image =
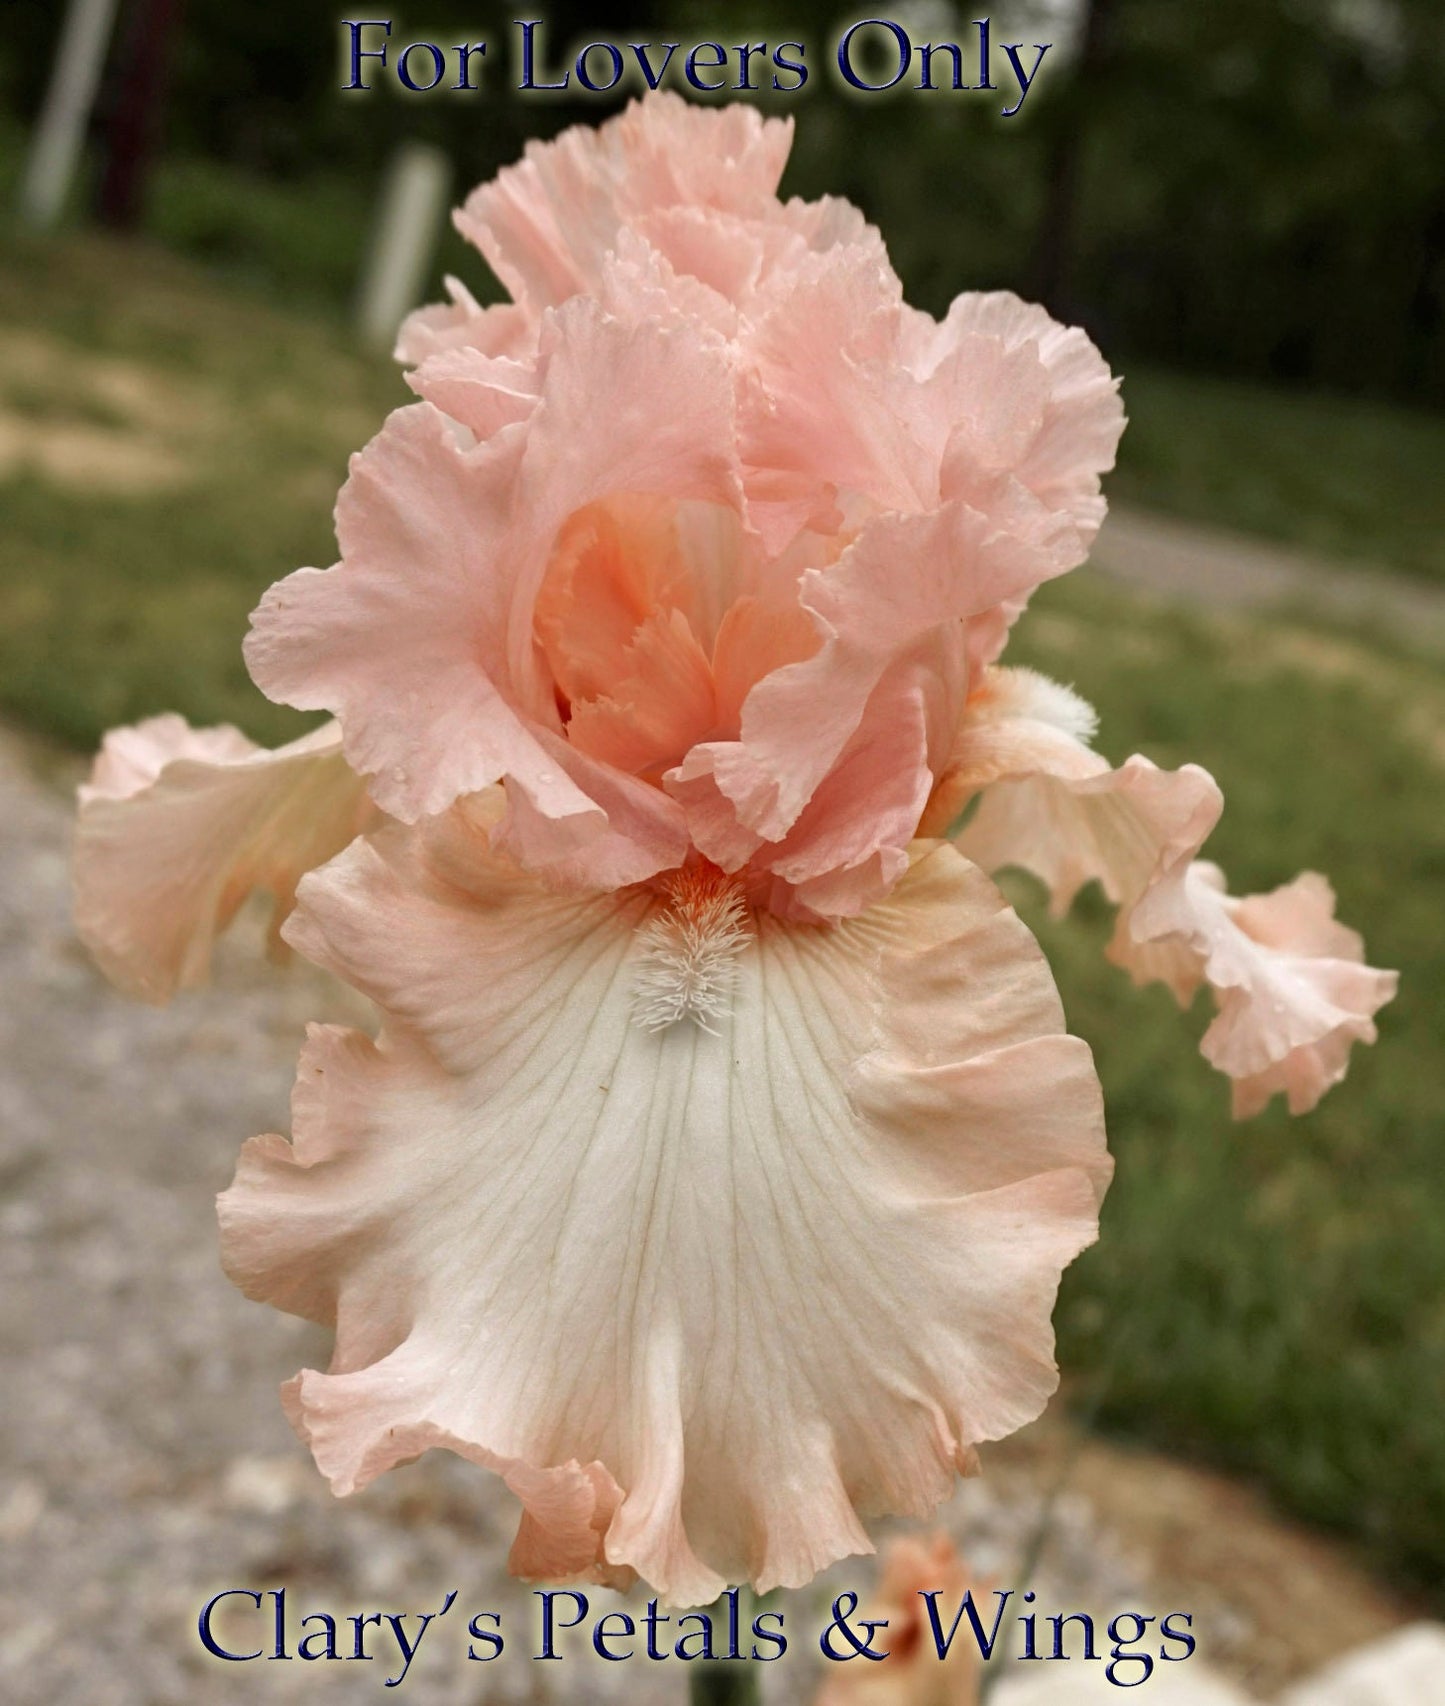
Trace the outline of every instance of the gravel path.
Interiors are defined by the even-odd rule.
[[[530,1663],[534,1603],[502,1568],[515,1516],[497,1481],[438,1452],[346,1502],[332,1499],[282,1418],[275,1386],[300,1365],[325,1363],[324,1334],[245,1300],[219,1274],[211,1196],[228,1182],[240,1141],[257,1130],[283,1129],[295,1054],[305,1019],[342,1016],[343,995],[301,966],[280,975],[258,961],[259,926],[223,950],[216,987],[159,1011],[128,1004],[102,984],[70,932],[66,870],[72,773],[0,730],[0,1327],[6,1371],[0,1429],[0,1695],[13,1706],[128,1706],[356,1698],[395,1674],[394,1643],[382,1641],[376,1663],[222,1662],[205,1654],[195,1634],[198,1609],[220,1588],[286,1589],[292,1612],[429,1612],[455,1587],[457,1611],[433,1630],[404,1684],[417,1703],[680,1701],[680,1664]],[[1089,1445],[1052,1519],[1050,1544],[1029,1582],[1053,1608],[1195,1608],[1207,1652],[1237,1674],[1278,1686],[1313,1661],[1379,1633],[1400,1620],[1386,1598],[1328,1547],[1270,1520],[1253,1497],[1182,1468]],[[1007,1584],[1069,1447],[1057,1418],[995,1455],[945,1514],[975,1568]],[[834,1592],[868,1588],[872,1567],[859,1560],[786,1600],[789,1629],[815,1631]],[[466,1661],[465,1617],[499,1609],[516,1645],[490,1667]],[[765,1677],[771,1702],[804,1702],[813,1690],[811,1635]]]
[[[1326,562],[1305,552],[1160,515],[1116,506],[1110,511],[1091,558],[1090,568],[1161,597],[1223,608],[1292,608],[1379,627],[1417,643],[1445,646],[1445,588],[1377,566]]]

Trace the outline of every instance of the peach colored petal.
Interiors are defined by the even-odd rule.
[[[690,633],[706,638],[717,625],[714,602],[729,603],[729,589],[713,591],[706,583],[715,576],[723,580],[740,555],[736,534],[726,528],[731,513],[716,506],[682,506],[663,498],[626,494],[577,512],[565,525],[555,548],[536,603],[535,627],[557,686],[570,701],[592,699],[611,693],[629,667],[628,654],[641,628],[657,615],[682,614]],[[701,509],[720,519],[711,525],[725,533],[722,573],[696,560],[699,552],[689,548],[709,526],[686,512]]]
[[[350,762],[371,778],[380,802],[402,816],[443,809],[456,795],[485,787],[503,773],[541,764],[522,708],[508,704],[510,585],[483,566],[502,545],[521,449],[515,439],[466,449],[443,416],[424,403],[394,412],[376,439],[355,460],[336,507],[342,562],[331,570],[302,569],[271,587],[254,614],[245,652],[253,677],[269,696],[305,709],[332,708],[341,719]],[[567,797],[575,812],[587,802]]]
[[[297,880],[379,819],[362,783],[342,758],[339,732],[333,723],[273,752],[259,747],[229,726],[193,729],[180,716],[166,715],[108,733],[88,783],[81,787],[74,857],[75,928],[109,979],[127,992],[158,1003],[202,981],[208,972],[212,945],[254,889],[268,889],[274,897],[276,924],[289,912]]]
[[[294,1145],[259,1139],[221,1205],[227,1266],[247,1292],[336,1325],[332,1371],[302,1374],[289,1402],[325,1473],[343,1491],[434,1442],[501,1467],[527,1508],[524,1568],[553,1575],[634,1569],[675,1604],[709,1601],[727,1580],[798,1586],[836,1557],[871,1547],[862,1520],[888,1510],[921,1513],[939,1500],[980,1441],[1007,1433],[1037,1413],[1055,1384],[1049,1317],[1061,1266],[1090,1241],[1108,1171],[1098,1087],[1086,1046],[1064,1034],[1061,1007],[1037,946],[985,878],[945,846],[923,847],[895,891],[861,918],[832,928],[798,927],[753,914],[739,945],[730,1010],[709,1030],[685,1020],[653,1032],[632,1019],[648,924],[673,904],[646,889],[592,898],[543,889],[489,847],[486,823],[464,810],[359,844],[305,884],[287,936],[302,950],[374,996],[385,1015],[380,1042],[329,1032],[313,1041],[298,1079]]]
[[[778,840],[790,830],[861,724],[871,695],[890,668],[922,647],[933,647],[945,701],[954,700],[954,712],[941,730],[930,732],[929,749],[941,765],[961,694],[956,645],[964,618],[1069,566],[1073,533],[1057,516],[1022,503],[1004,528],[960,504],[947,504],[933,514],[882,516],[867,526],[833,566],[804,574],[799,598],[814,620],[823,643],[811,658],[784,666],[758,683],[744,702],[739,740],[699,745],[675,774],[679,786],[709,774],[736,809],[740,824],[765,839]]]
[[[506,428],[526,424],[535,412],[539,399],[539,375],[536,361],[487,354],[468,347],[454,347],[431,355],[406,377],[408,385],[422,398],[466,428],[477,440],[485,441],[503,433]]]
[[[526,348],[535,336],[534,322],[524,309],[512,304],[481,305],[461,281],[449,275],[444,281],[449,301],[419,308],[407,316],[399,330],[394,350],[395,360],[412,367],[437,354],[461,347],[473,348],[489,354],[510,354]]]
[[[81,801],[103,798],[119,800],[133,796],[154,782],[162,769],[172,758],[185,757],[220,764],[232,763],[252,757],[263,749],[230,724],[197,729],[176,713],[163,713],[140,723],[111,729],[105,734],[87,782],[80,786]]]
[[[666,300],[687,304],[746,345],[751,327],[774,304],[794,293],[809,256],[846,249],[881,277],[892,277],[881,235],[844,201],[795,202],[773,202],[749,219],[698,206],[677,206],[647,212],[618,234],[617,255],[629,259],[635,267],[647,266],[642,249],[650,251],[656,279]]]
[[[789,282],[802,255],[845,247],[868,251],[887,268],[882,239],[854,207],[836,198],[781,203],[774,192],[791,144],[792,121],[764,120],[746,104],[707,110],[668,93],[651,93],[596,129],[575,127],[549,142],[532,142],[521,161],[475,191],[454,218],[460,232],[479,247],[516,301],[504,308],[482,309],[456,279],[446,280],[450,301],[411,315],[398,339],[398,359],[414,364],[469,343],[491,352],[514,353],[535,339],[544,313],[579,294],[594,295],[613,311],[678,310],[733,337],[740,332],[739,313],[754,315]]]
[[[936,651],[893,664],[870,696],[861,722],[787,834],[771,844],[745,827],[709,771],[684,778],[681,767],[668,775],[667,785],[687,813],[689,831],[696,848],[726,872],[746,871],[779,915],[810,922],[855,915],[886,893],[904,870],[931,781],[930,731],[947,725],[961,692],[958,659],[942,644]]]
[[[711,666],[681,610],[654,613],[638,628],[622,659],[619,674],[609,692],[573,704],[567,735],[572,746],[592,758],[637,775],[653,775],[682,758],[690,748],[717,729],[718,715]]]
[[[590,757],[557,732],[539,731],[538,746],[553,759],[557,775],[576,787],[595,809],[595,813],[555,818],[537,807],[526,789],[507,788],[508,810],[498,830],[498,840],[519,862],[555,883],[586,889],[618,888],[680,866],[689,850],[686,820],[680,805],[650,783]]]
[[[896,359],[902,303],[900,284],[884,260],[866,249],[841,248],[807,256],[750,329],[747,344],[748,373],[739,420],[750,518],[771,550],[781,550],[803,526],[826,532],[840,492],[864,493],[874,507],[912,513],[938,506],[938,459],[922,452],[914,429],[917,388]]]
[[[830,494],[849,489],[885,509],[916,510],[956,497],[985,512],[1010,503],[1016,485],[1066,517],[1077,533],[1081,561],[1105,513],[1099,478],[1112,464],[1124,421],[1113,378],[1086,335],[1007,295],[959,297],[942,326],[904,305],[892,270],[868,246],[856,244],[800,257],[743,342],[753,372],[742,418],[751,513],[766,539],[776,548],[825,506]]]
[[[450,305],[415,316],[401,339],[413,386],[438,415],[401,413],[357,463],[337,514],[342,562],[323,575],[307,570],[274,588],[256,614],[247,657],[266,692],[338,715],[349,755],[390,813],[408,822],[503,779],[512,801],[506,844],[553,880],[590,868],[624,882],[661,871],[682,830],[713,860],[749,873],[791,916],[839,916],[863,907],[902,870],[914,806],[932,790],[969,678],[996,654],[1034,587],[1078,563],[1103,511],[1097,485],[1122,423],[1112,378],[1086,338],[1006,295],[960,297],[942,325],[908,308],[878,232],[845,202],[777,199],[792,128],[743,106],[709,110],[653,94],[597,129],[570,129],[474,193],[457,219],[516,298],[510,309],[485,309],[453,282]],[[880,685],[906,666],[917,690],[901,695]],[[671,804],[639,795],[636,781],[664,783]]]
[[[1199,974],[1214,987],[1219,1012],[1200,1044],[1205,1057],[1234,1081],[1233,1104],[1236,1118],[1258,1113],[1276,1093],[1285,1093],[1291,1114],[1310,1112],[1329,1088],[1345,1076],[1352,1044],[1377,1039],[1372,1015],[1395,995],[1398,974],[1365,966],[1361,937],[1334,921],[1334,894],[1324,877],[1309,871],[1267,894],[1233,898],[1195,862],[1176,883],[1136,906],[1130,926],[1133,937],[1173,939],[1189,945],[1199,958]],[[1115,955],[1127,966],[1132,962],[1127,944]]]
[[[987,871],[1018,864],[1046,882],[1055,912],[1064,911],[1081,885],[1095,879],[1120,910],[1109,954],[1139,981],[1164,981],[1182,1003],[1204,982],[1211,986],[1219,1013],[1200,1045],[1207,1059],[1234,1080],[1234,1109],[1242,1117],[1259,1110],[1277,1090],[1287,1092],[1292,1112],[1307,1112],[1344,1073],[1351,1045],[1375,1040],[1374,1013],[1395,993],[1396,975],[1364,966],[1361,938],[1333,921],[1333,895],[1324,879],[1310,872],[1268,895],[1232,898],[1217,867],[1195,857],[1223,810],[1213,778],[1195,765],[1166,773],[1137,755],[1115,770],[1057,724],[1060,703],[1053,685],[1000,671],[969,706],[939,800],[924,821],[939,819],[980,790],[976,813],[957,836],[957,844]]]
[[[971,390],[988,392],[987,405],[998,409],[1004,372],[1023,373],[1021,367],[998,368],[999,385],[987,386],[969,377],[970,365],[981,360],[990,343],[1010,363],[1025,355],[1039,376],[1031,382],[1027,421],[1016,413],[1004,466],[1046,505],[1066,511],[1086,546],[1093,541],[1107,509],[1100,491],[1100,476],[1112,467],[1125,422],[1117,381],[1084,331],[1057,323],[1041,308],[1005,291],[958,295],[942,324],[923,326],[920,318],[912,321],[911,334],[918,342],[914,358],[918,370],[936,375],[953,363]],[[980,417],[964,417],[964,431],[949,442],[947,485],[966,485],[1001,465],[997,452],[990,449],[991,433],[979,430]]]
[[[940,1660],[928,1620],[923,1595],[935,1594],[945,1629],[967,1590],[987,1602],[947,1534],[937,1531],[926,1537],[903,1536],[888,1543],[877,1589],[857,1615],[886,1621],[886,1634],[880,1629],[879,1642],[888,1655],[880,1662],[829,1664],[827,1678],[814,1700],[814,1706],[977,1706],[982,1670],[978,1646],[964,1635],[950,1644],[946,1657]]]
[[[745,102],[706,110],[664,91],[629,105],[621,114],[598,128],[572,127],[550,142],[529,142],[523,160],[474,192],[456,218],[457,229],[478,247],[516,300],[538,311],[594,286],[606,254],[615,246],[619,228],[656,209],[686,205],[739,215],[767,210],[792,143],[791,120],[765,120]]]
[[[556,314],[539,357],[538,399],[530,416],[474,446],[433,406],[399,410],[354,465],[336,512],[342,561],[330,571],[302,570],[270,590],[254,615],[246,657],[262,689],[286,703],[332,709],[342,723],[348,756],[387,810],[408,821],[505,777],[535,845],[553,823],[558,861],[587,839],[617,838],[604,806],[577,782],[587,755],[561,765],[550,737],[561,733],[555,686],[534,638],[534,618],[555,543],[571,517],[604,500],[637,493],[724,507],[737,504],[728,374],[721,348],[677,325],[622,326],[580,300]],[[630,881],[676,862],[672,833],[641,843],[624,863]],[[476,357],[478,384],[484,391],[500,378],[496,359]],[[679,809],[660,799],[647,821],[682,824]],[[612,778],[608,792],[626,791],[625,778]],[[524,391],[501,374],[508,396]]]
[[[752,869],[769,871],[788,886],[787,914],[804,918],[836,918],[856,914],[886,893],[907,867],[909,843],[914,839],[932,781],[930,736],[955,718],[962,693],[956,634],[952,657],[947,642],[891,666],[870,697],[859,726],[786,835],[752,855]]]
[[[1098,722],[1092,708],[1070,690],[1026,668],[988,670],[972,689],[966,714],[959,720],[951,748],[919,826],[922,836],[945,835],[980,789],[1003,777],[1043,769],[1054,775],[1083,777],[1097,773],[1102,762],[1087,747]]]

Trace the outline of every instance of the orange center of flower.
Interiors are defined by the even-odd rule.
[[[737,737],[743,698],[762,675],[816,649],[816,630],[792,597],[769,596],[761,586],[757,558],[735,513],[719,505],[626,494],[580,509],[561,531],[537,601],[534,632],[553,679],[558,712],[570,743],[590,756],[657,783],[697,742]]]

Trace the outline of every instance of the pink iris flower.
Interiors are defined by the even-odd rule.
[[[1197,855],[1222,805],[1207,773],[1097,757],[1090,709],[1068,690],[997,661],[1033,589],[1084,560],[1105,512],[1099,487],[1124,423],[1114,380],[1088,339],[1008,294],[961,295],[941,322],[907,306],[878,234],[846,203],[778,200],[791,125],[655,95],[606,124],[533,146],[457,215],[513,298],[484,310],[462,290],[407,322],[399,347],[416,395],[354,460],[336,512],[340,562],[279,581],[255,612],[246,658],[269,696],[334,720],[276,753],[167,717],[110,735],[82,801],[76,872],[80,930],[117,983],[155,1000],[203,976],[211,942],[252,887],[276,894],[285,942],[372,998],[377,1035],[317,1026],[301,1054],[290,1138],[255,1138],[221,1204],[225,1265],[248,1294],[336,1328],[333,1363],[287,1383],[287,1412],[339,1493],[436,1444],[498,1472],[523,1506],[512,1566],[524,1576],[646,1582],[676,1604],[709,1601],[729,1582],[792,1586],[869,1543],[870,1517],[930,1512],[988,1442],[1031,1420],[1057,1384],[1050,1317],[1061,1269],[1092,1240],[1111,1166],[1090,1050],[1070,1035],[1042,952],[990,879],[1004,865],[1037,871],[1061,907],[1091,878],[1119,905],[1112,956],[1185,998],[1207,982],[1219,1007],[1203,1046],[1247,1114],[1281,1091],[1302,1112],[1339,1078],[1394,980],[1368,967],[1319,876],[1240,900]]]

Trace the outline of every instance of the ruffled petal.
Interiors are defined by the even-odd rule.
[[[1130,924],[1131,939],[1180,943],[1196,955],[1197,973],[1214,988],[1219,1011],[1200,1044],[1204,1057],[1233,1080],[1233,1111],[1240,1119],[1260,1112],[1277,1092],[1285,1094],[1291,1114],[1310,1112],[1328,1089],[1345,1077],[1352,1044],[1377,1040],[1373,1016],[1396,992],[1398,974],[1365,966],[1361,937],[1334,921],[1334,892],[1320,874],[1308,871],[1267,894],[1231,898],[1214,866],[1195,860],[1178,879],[1136,906]],[[1130,942],[1119,945],[1114,955],[1138,975]]]
[[[849,491],[884,509],[912,511],[955,497],[986,513],[1013,505],[1017,487],[1067,518],[1077,537],[1077,562],[1082,560],[1105,514],[1100,477],[1112,464],[1125,420],[1113,376],[1085,334],[1006,294],[960,296],[941,325],[903,304],[899,283],[880,251],[857,242],[799,256],[767,298],[742,343],[752,370],[742,422],[751,514],[764,537],[777,549],[802,525],[818,525],[831,499]]]
[[[257,1139],[221,1205],[227,1268],[248,1292],[337,1326],[332,1370],[301,1375],[290,1404],[325,1474],[345,1491],[432,1442],[500,1468],[525,1504],[529,1573],[607,1575],[632,1568],[677,1604],[709,1601],[728,1580],[798,1586],[835,1558],[870,1547],[864,1517],[930,1509],[982,1442],[1036,1415],[1055,1383],[1049,1316],[1061,1267],[1091,1240],[1108,1171],[1098,1086],[1086,1046],[1064,1034],[1060,1003],[1037,946],[988,881],[946,846],[923,847],[891,897],[857,920],[824,930],[739,913],[730,1011],[649,1031],[633,1020],[637,991],[673,902],[645,888],[596,898],[545,891],[493,850],[473,808],[359,844],[307,883],[287,934],[300,949],[374,996],[385,1014],[380,1042],[331,1031],[314,1037],[297,1082],[294,1143]]]
[[[455,220],[459,231],[479,248],[515,300],[536,312],[596,286],[605,258],[616,243],[619,228],[661,208],[684,207],[741,215],[764,212],[772,202],[792,141],[791,120],[764,119],[745,102],[709,111],[666,91],[630,104],[621,114],[598,128],[573,127],[549,142],[529,142],[522,160],[473,192]]]
[[[804,257],[750,329],[745,345],[749,372],[739,421],[750,518],[771,550],[779,551],[804,527],[827,533],[840,525],[839,495],[860,494],[875,508],[909,513],[937,508],[939,463],[921,450],[914,426],[918,388],[896,360],[903,289],[884,258],[865,249],[844,248]]]
[[[109,979],[129,993],[157,1003],[205,980],[213,944],[253,889],[266,889],[274,896],[276,925],[288,914],[297,881],[379,820],[363,784],[342,757],[339,729],[332,723],[274,752],[261,748],[230,726],[196,729],[170,714],[108,733],[88,783],[81,787],[74,859],[75,921],[78,932]]]
[[[650,775],[679,760],[689,748],[715,731],[718,718],[711,665],[682,612],[676,609],[651,615],[638,629],[625,654],[623,671],[607,693],[574,704],[567,734],[573,747],[593,758],[629,773]]]
[[[543,863],[568,857],[580,842],[618,836],[600,800],[577,782],[588,755],[561,764],[551,737],[562,733],[555,684],[535,635],[535,618],[554,549],[570,519],[605,499],[638,494],[737,510],[738,499],[729,372],[720,345],[678,325],[625,326],[580,301],[556,315],[544,344],[531,412],[475,446],[432,404],[397,411],[354,465],[336,512],[342,561],[330,571],[302,570],[271,588],[253,616],[246,655],[255,679],[270,696],[299,707],[332,709],[342,724],[348,757],[388,812],[408,822],[505,777],[535,846],[554,824],[554,846],[538,848]],[[524,409],[527,392],[508,363],[477,356],[470,411]],[[631,881],[665,867],[641,846],[626,864]],[[456,395],[466,376],[451,358],[435,370]],[[682,823],[679,809],[663,799],[654,812]],[[626,777],[616,777],[608,791],[626,790]]]
[[[773,906],[793,918],[832,919],[858,914],[886,893],[903,872],[932,781],[930,736],[946,723],[961,696],[961,674],[945,643],[892,666],[873,692],[857,729],[786,835],[752,854],[752,869],[771,872],[786,888],[786,895],[774,893]]]
[[[954,711],[941,731],[932,731],[921,766],[936,749],[940,766],[961,699],[960,623],[969,616],[1071,564],[1073,531],[1059,518],[1025,502],[1004,527],[960,504],[947,504],[933,514],[882,516],[870,524],[832,566],[803,575],[800,601],[815,623],[822,642],[813,656],[777,670],[755,686],[744,703],[739,740],[700,744],[675,774],[679,786],[709,774],[736,809],[740,824],[769,841],[787,835],[862,723],[870,700],[888,670],[923,647],[932,648],[942,690],[938,701]]]
[[[449,301],[416,309],[406,317],[399,329],[393,355],[398,362],[413,367],[440,353],[460,348],[471,348],[490,354],[509,355],[525,350],[535,338],[535,321],[524,309],[512,304],[481,305],[461,281],[449,275],[444,281]]]
[[[911,322],[915,370],[936,377],[947,372],[962,396],[979,399],[950,437],[945,485],[961,492],[1005,468],[1047,506],[1067,512],[1086,548],[1097,534],[1107,507],[1100,490],[1101,475],[1112,467],[1125,422],[1117,381],[1084,330],[1055,322],[1044,309],[1007,292],[960,294],[942,324]]]
[[[1308,872],[1267,896],[1230,897],[1219,868],[1196,857],[1222,812],[1222,796],[1210,775],[1194,764],[1164,772],[1137,754],[1115,770],[1059,723],[1067,708],[1054,684],[1012,671],[996,671],[971,704],[956,741],[954,759],[924,820],[935,829],[977,793],[977,811],[956,839],[963,851],[990,872],[1012,864],[1030,870],[1047,884],[1055,913],[1065,911],[1082,884],[1095,879],[1120,911],[1108,954],[1139,982],[1163,981],[1182,1003],[1204,982],[1211,986],[1219,1012],[1201,1044],[1205,1057],[1234,1080],[1233,1109],[1239,1118],[1259,1111],[1276,1091],[1284,1091],[1295,1114],[1307,1111],[1343,1076],[1352,1043],[1375,1040],[1374,1013],[1394,995],[1397,975],[1364,966],[1362,940],[1333,919],[1334,897],[1323,877]]]

